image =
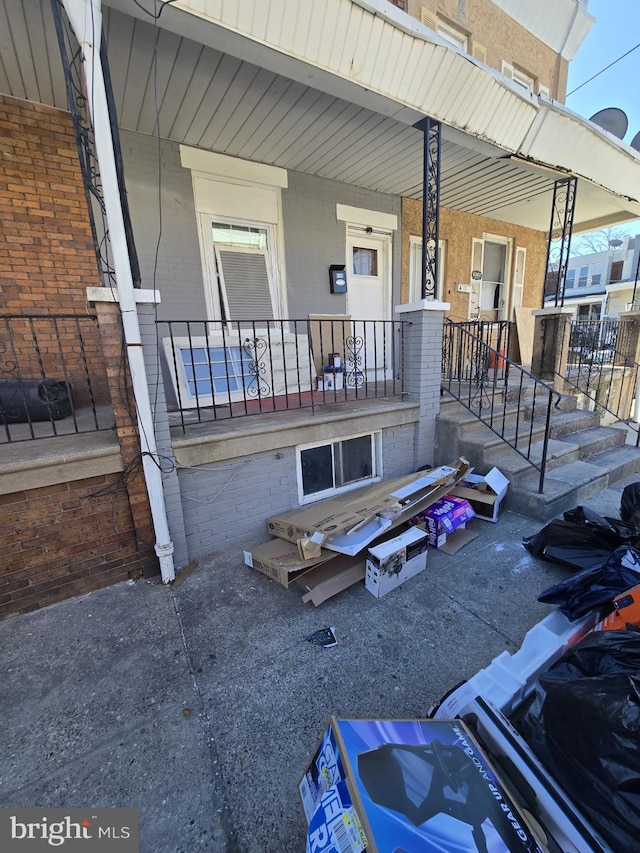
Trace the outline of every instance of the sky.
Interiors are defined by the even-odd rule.
[[[588,0],[588,10],[596,20],[569,66],[567,93],[579,86],[620,56],[640,43],[640,0]],[[600,110],[609,107],[616,107],[624,111],[628,118],[628,129],[623,139],[628,145],[640,129],[640,46],[622,60],[566,98],[566,106],[573,111],[588,118]],[[636,220],[633,224],[622,225],[621,230],[626,233],[637,233],[640,220]]]

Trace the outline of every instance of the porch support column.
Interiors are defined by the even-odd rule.
[[[554,181],[554,186],[551,217],[545,269],[545,284],[547,275],[552,265],[557,268],[558,276],[553,304],[555,308],[564,307],[564,298],[567,269],[570,253],[570,248],[577,190],[577,178],[571,177]],[[545,287],[543,285],[542,305],[543,309],[545,305]]]
[[[427,116],[413,126],[423,132],[423,175],[422,262],[421,296],[427,300],[435,300],[437,295],[438,265],[439,216],[440,198],[441,123]]]
[[[531,371],[537,377],[553,385],[555,390],[564,394],[564,383],[567,367],[572,315],[572,308],[561,309],[548,308],[540,310],[533,311],[534,325],[533,345]]]
[[[616,344],[616,350],[636,364],[640,364],[640,311],[633,310],[628,312],[622,312],[619,316],[619,326]],[[638,375],[633,377],[635,381],[633,389],[629,389],[628,393],[636,398],[630,416],[633,421],[640,422],[640,369]],[[631,395],[628,403],[631,404]]]
[[[404,334],[404,389],[406,393],[406,400],[419,404],[419,421],[414,444],[413,469],[416,470],[425,465],[434,465],[436,456],[435,437],[435,420],[440,408],[440,398],[442,366],[442,348],[444,315],[451,305],[431,299],[418,303],[396,306],[395,310],[400,320],[409,322]]]

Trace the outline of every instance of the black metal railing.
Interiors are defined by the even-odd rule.
[[[620,324],[616,317],[597,321],[572,321],[570,330],[569,351],[569,362],[576,362],[590,358],[598,360],[604,356],[608,350],[615,350]]]
[[[640,425],[632,420],[633,410],[637,387],[639,365],[626,354],[630,349],[624,338],[625,332],[618,320],[585,323],[572,323],[568,329],[569,339],[566,370],[563,380],[573,393],[579,395],[588,409],[598,412],[610,421],[624,423],[630,432],[635,434],[635,445],[640,447]]]
[[[492,345],[485,339],[469,330],[470,323],[457,324],[446,320],[443,331],[443,358],[442,389],[471,412],[507,445],[539,472],[539,492],[543,494],[552,410],[559,402],[560,396],[551,385],[539,379],[506,356],[503,350]]]
[[[13,442],[114,428],[114,423],[96,316],[85,315],[8,315],[0,315],[0,442]]]
[[[186,320],[157,320],[163,362],[173,382],[165,385],[170,418],[185,429],[188,424],[345,402],[403,395],[404,321],[357,320],[346,318],[312,318],[302,320],[260,320],[229,322]]]
[[[478,360],[473,351],[485,344],[496,351],[497,356],[491,359],[490,368],[498,371],[498,376],[503,380],[508,370],[508,361],[504,358],[511,355],[512,330],[513,324],[508,321],[488,321],[482,320],[458,322],[445,318],[444,335],[448,342],[443,349],[443,372],[449,375],[454,375],[469,381],[475,378],[472,374],[477,370]],[[448,361],[450,354],[454,359],[454,364]]]

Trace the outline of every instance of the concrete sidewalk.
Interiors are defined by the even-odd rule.
[[[154,580],[122,584],[0,623],[1,689],[0,806],[139,807],[142,853],[187,853],[194,850],[248,853],[298,853],[305,848],[305,823],[297,792],[297,783],[330,716],[398,718],[424,717],[430,705],[505,649],[514,652],[526,632],[551,609],[536,602],[538,593],[567,574],[561,567],[532,558],[521,544],[522,538],[541,529],[541,524],[505,510],[497,524],[474,520],[479,537],[452,557],[430,549],[426,571],[380,601],[358,584],[318,608],[302,604],[297,591],[288,591],[243,565],[239,552],[199,560],[197,568],[173,588]],[[597,512],[618,517],[623,483],[588,503]],[[306,633],[334,625],[339,646],[327,650],[304,641]]]

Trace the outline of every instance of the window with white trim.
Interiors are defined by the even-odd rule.
[[[307,503],[356,488],[379,479],[381,475],[380,444],[380,433],[376,432],[344,438],[329,442],[297,447],[297,469],[300,503]]]
[[[409,241],[409,304],[420,301],[422,298],[422,237],[410,236]],[[445,240],[439,240],[437,261],[438,271],[438,278],[435,296],[436,300],[443,301],[445,270]]]
[[[587,266],[581,266],[579,270],[578,287],[586,287],[588,281],[589,267]]]
[[[565,289],[569,289],[575,287],[575,280],[576,272],[575,268],[570,270],[567,270],[566,274],[565,285]]]
[[[468,52],[469,42],[469,33],[444,20],[424,7],[421,7],[420,14],[420,22],[439,34],[438,35],[453,46],[465,52]]]
[[[523,89],[532,93],[536,90],[536,78],[524,70],[516,67],[504,61],[502,63],[502,73]]]
[[[227,222],[211,222],[211,231],[215,258],[220,316],[223,321],[265,320],[274,319],[274,304],[272,260],[270,255],[268,228]]]

